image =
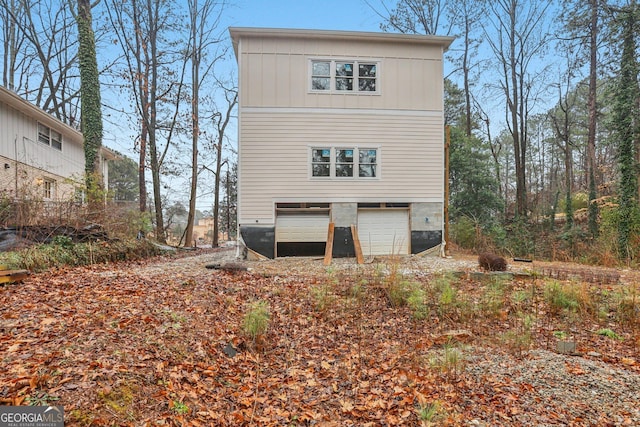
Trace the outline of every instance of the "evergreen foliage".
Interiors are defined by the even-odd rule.
[[[95,40],[92,24],[91,4],[89,0],[78,0],[78,8],[76,17],[79,42],[78,52],[81,86],[81,128],[84,136],[85,168],[87,188],[91,189],[100,185],[101,181],[96,179],[96,173],[99,169],[99,152],[102,145],[103,127],[102,121],[99,73],[97,63]]]
[[[630,240],[634,218],[638,212],[638,190],[636,152],[635,142],[638,136],[638,101],[640,97],[640,89],[638,85],[638,64],[635,56],[636,50],[637,15],[638,10],[634,5],[619,10],[621,28],[622,52],[616,95],[613,107],[613,120],[618,150],[618,164],[620,176],[619,191],[618,251],[621,259],[629,259],[631,255],[630,248]]]
[[[499,185],[491,168],[490,152],[482,140],[473,135],[467,137],[465,127],[466,122],[463,91],[446,79],[445,84],[445,122],[450,125],[450,218],[454,221],[464,216],[476,219],[483,227],[489,224],[503,208],[503,202],[499,195]]]
[[[114,200],[119,201],[136,201],[139,196],[138,167],[137,163],[131,159],[125,156],[121,156],[120,158],[109,163],[109,170],[108,185],[114,196]]]

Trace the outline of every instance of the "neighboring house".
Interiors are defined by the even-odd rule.
[[[268,257],[324,254],[329,225],[334,222],[333,256],[354,256],[354,243],[350,226],[355,225],[364,255],[419,253],[442,244],[443,237],[444,157],[443,80],[443,54],[454,39],[447,37],[358,32],[254,28],[229,28],[239,68],[238,201],[238,223],[240,240],[248,249]]]
[[[83,135],[77,130],[64,123],[5,88],[0,86],[0,196],[12,198],[36,198],[48,201],[57,201],[70,200],[78,195],[77,191],[84,185],[85,160],[83,146]],[[104,148],[100,151],[100,165],[106,188],[108,177],[108,161],[117,158],[111,151]]]
[[[213,217],[205,217],[198,220],[197,224],[193,226],[193,238],[199,242],[206,242],[211,243],[214,229],[215,222]],[[219,232],[218,237],[219,241],[223,241],[227,240],[228,236],[223,232]]]

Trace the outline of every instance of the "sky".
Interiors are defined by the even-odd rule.
[[[235,0],[233,5],[229,6],[229,26],[316,29],[359,31],[379,31],[380,19],[364,0]],[[370,3],[378,4],[380,0],[374,0]]]

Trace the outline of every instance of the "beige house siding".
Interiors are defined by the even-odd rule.
[[[350,256],[353,239],[351,225],[356,224],[363,209],[377,209],[376,218],[394,218],[393,209],[402,209],[402,227],[407,228],[405,252],[418,253],[441,243],[443,226],[442,213],[444,190],[443,53],[454,39],[448,37],[333,31],[244,28],[230,28],[230,32],[239,67],[238,202],[238,220],[241,242],[250,250],[268,257],[323,253],[325,247],[324,232],[311,237],[299,232],[295,238],[283,238],[283,224],[310,224],[308,232],[317,225],[312,216],[319,210],[326,211],[335,225],[333,256]],[[363,149],[376,149],[376,173],[374,178],[359,177],[356,167],[351,178],[336,177],[336,149],[354,149],[354,157]],[[312,148],[331,149],[331,177],[313,177],[311,163]],[[346,77],[338,78],[336,69],[348,73],[346,64],[352,65],[354,90],[339,90],[338,83],[346,84]],[[360,64],[375,65],[375,78],[370,74],[358,74]],[[313,61],[323,62],[316,67],[316,89],[311,86]],[[326,164],[327,154],[321,154],[319,162]],[[357,90],[363,79],[365,90]]]
[[[412,202],[441,201],[443,196],[443,167],[442,116],[436,113],[387,115],[375,112],[352,114],[341,111],[307,113],[303,111],[295,113],[270,110],[266,113],[241,111],[243,124],[240,133],[239,223],[274,223],[274,202],[350,201],[368,202],[393,201]],[[322,146],[379,148],[378,178],[314,178],[310,176],[310,148]]]
[[[442,46],[422,43],[407,45],[406,41],[388,41],[384,43],[377,41],[322,40],[313,42],[305,39],[282,40],[268,34],[262,37],[242,39],[239,81],[244,83],[240,90],[240,105],[246,107],[342,108],[390,109],[411,110],[442,110]],[[310,87],[310,63],[312,59],[376,60],[379,65],[378,93],[340,94],[311,92]]]

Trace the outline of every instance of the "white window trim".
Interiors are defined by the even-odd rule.
[[[364,95],[369,96],[381,95],[381,84],[382,60],[378,58],[364,58],[356,59],[348,57],[310,57],[308,60],[308,70],[307,81],[309,93],[318,94]],[[353,84],[354,88],[359,87],[357,71],[359,63],[372,64],[376,64],[376,91],[345,90],[336,90],[335,86],[336,74],[336,63],[341,63],[343,62],[354,63],[354,69]],[[313,62],[330,62],[330,90],[323,90],[313,89],[312,83],[313,67]]]
[[[344,144],[338,145],[318,145],[308,145],[308,176],[310,180],[327,181],[373,181],[380,180],[382,176],[382,170],[381,166],[382,162],[381,149],[381,145],[348,145]],[[336,151],[342,149],[350,149],[354,150],[353,175],[348,177],[336,176]],[[376,149],[376,177],[359,177],[359,150],[369,150]],[[330,173],[328,177],[318,176],[313,176],[313,149],[330,149]]]

